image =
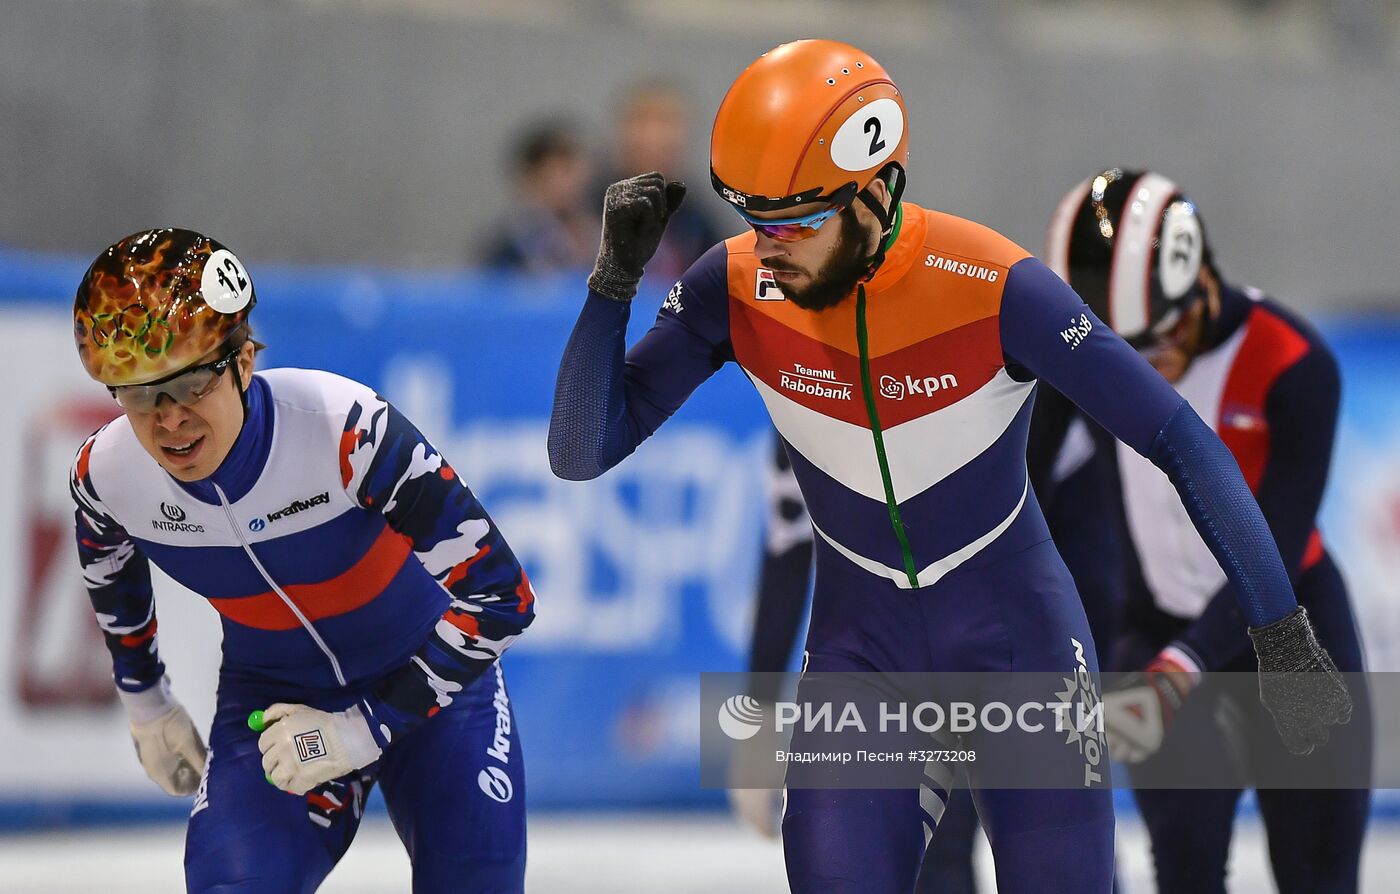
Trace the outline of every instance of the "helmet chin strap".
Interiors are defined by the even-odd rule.
[[[237,359],[230,366],[234,381],[239,394],[243,413],[243,418],[240,424],[240,432],[247,421],[248,415],[248,401],[247,390],[244,388]]]
[[[873,277],[884,260],[891,241],[891,236],[898,218],[900,204],[906,181],[902,166],[897,163],[891,163],[882,171],[880,176],[888,176],[891,199],[887,210],[878,202],[870,191],[868,186],[857,194],[857,198],[864,203],[875,217],[881,228],[881,235],[876,249],[867,262],[867,269],[861,280],[866,281]]]

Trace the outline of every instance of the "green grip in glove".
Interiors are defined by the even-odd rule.
[[[261,710],[255,710],[249,714],[247,721],[248,728],[253,731],[259,733],[263,732],[266,728],[266,724],[264,720],[264,712]],[[266,781],[270,784],[275,784],[269,775],[265,774]]]

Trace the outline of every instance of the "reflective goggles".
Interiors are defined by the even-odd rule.
[[[220,359],[192,367],[165,379],[151,383],[135,385],[109,386],[108,390],[124,410],[140,413],[150,413],[156,410],[160,396],[164,394],[180,405],[186,407],[193,406],[214,390],[221,375],[238,356],[240,350],[236,347]]]
[[[742,209],[736,208],[741,217],[757,232],[771,239],[781,242],[794,242],[804,240],[815,235],[823,224],[841,212],[845,206],[833,205],[824,210],[802,217],[776,220],[755,218]]]

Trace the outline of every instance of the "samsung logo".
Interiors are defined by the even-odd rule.
[[[939,256],[935,254],[928,254],[925,261],[925,266],[988,282],[996,282],[999,277],[999,270]]]

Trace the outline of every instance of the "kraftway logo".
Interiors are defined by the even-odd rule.
[[[511,747],[510,735],[512,730],[510,705],[499,663],[495,664],[496,688],[492,703],[495,713],[495,730],[491,743],[485,751],[488,757],[508,766]],[[479,787],[487,796],[500,803],[507,803],[513,796],[513,785],[509,776],[501,767],[487,766],[480,771],[477,779]]]
[[[779,383],[782,388],[799,393],[823,398],[841,400],[851,400],[853,385],[838,380],[836,372],[831,369],[808,368],[799,363],[794,363],[791,371],[779,370]]]
[[[204,533],[204,526],[186,522],[187,514],[183,508],[177,505],[161,502],[160,511],[166,520],[151,520],[153,528],[160,531],[186,533]]]
[[[946,373],[939,376],[932,376],[917,378],[906,375],[902,381],[891,375],[882,375],[880,381],[880,391],[884,397],[894,400],[902,400],[908,395],[930,396],[939,391],[958,387],[959,384],[954,374]]]
[[[267,522],[271,523],[290,515],[296,514],[319,505],[329,504],[329,492],[327,491],[304,500],[298,499],[282,509],[265,515]],[[250,524],[250,529],[256,531],[261,530],[263,526],[261,519],[254,519]]]
[[[492,766],[483,769],[479,774],[478,779],[479,787],[487,796],[500,803],[505,803],[511,800],[513,793],[513,786],[509,777],[504,771],[497,767]]]

